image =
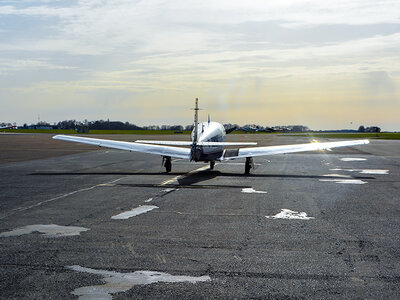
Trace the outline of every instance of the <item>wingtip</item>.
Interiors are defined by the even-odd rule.
[[[64,136],[62,135],[58,135],[60,134],[53,136],[52,139],[58,139],[56,140],[60,139],[60,137]]]

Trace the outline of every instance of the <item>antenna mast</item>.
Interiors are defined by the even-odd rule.
[[[194,121],[194,131],[193,144],[195,144],[197,143],[198,135],[198,109],[199,111],[198,104],[198,98],[196,98],[195,103],[195,109],[194,107],[195,112]]]

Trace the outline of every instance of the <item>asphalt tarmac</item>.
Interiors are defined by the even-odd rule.
[[[114,150],[87,148],[65,149],[66,142],[51,141],[54,152],[42,143],[34,144],[38,152],[43,148],[47,158],[31,154],[32,143],[21,143],[18,149],[23,159],[14,158],[14,162],[1,160],[0,168],[0,299],[135,299],[218,298],[279,298],[394,299],[400,296],[400,141],[371,140],[369,145],[323,152],[292,154],[255,158],[256,168],[249,177],[244,175],[244,159],[216,164],[214,171],[208,170],[206,164],[173,159],[172,173],[165,174],[158,156]],[[241,135],[230,139],[258,140],[260,145],[308,142],[308,138],[264,135]],[[9,137],[0,136],[0,144],[12,148]],[[41,139],[50,139],[50,135],[40,135]]]

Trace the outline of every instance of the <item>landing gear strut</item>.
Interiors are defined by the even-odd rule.
[[[250,173],[250,169],[253,168],[254,170],[254,163],[252,157],[248,157],[246,158],[245,169],[245,174],[249,174]]]
[[[167,173],[171,172],[172,167],[171,158],[172,157],[167,156],[163,156],[162,165],[163,166],[165,167]]]
[[[215,165],[215,161],[210,161],[210,170],[213,170]]]

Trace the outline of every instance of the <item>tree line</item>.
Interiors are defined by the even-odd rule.
[[[191,130],[193,129],[193,125],[181,126],[183,125],[160,125],[138,126],[134,124],[127,122],[104,120],[89,121],[85,120],[83,121],[69,120],[64,120],[53,124],[53,125],[45,121],[41,121],[35,124],[29,125],[25,123],[22,128],[41,128],[64,129],[70,129],[75,130],[82,127],[86,127],[90,130],[172,130],[176,131]]]

